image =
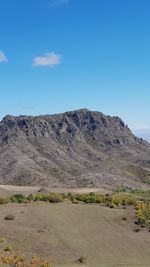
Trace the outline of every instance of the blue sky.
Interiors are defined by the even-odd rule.
[[[150,128],[150,15],[150,0],[144,0],[27,0],[0,0],[0,97],[0,119],[7,114],[19,115],[20,114],[29,114],[33,115],[42,114],[52,114],[85,107],[89,109],[101,111],[107,114],[120,116],[132,129],[139,129]]]

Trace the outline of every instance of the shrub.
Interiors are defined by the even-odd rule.
[[[109,200],[110,198],[116,206],[130,206],[135,205],[136,202],[135,197],[134,197],[131,195],[127,193],[117,193],[115,194],[111,195],[113,196],[109,196]]]
[[[114,188],[114,193],[118,193],[122,192],[127,193],[133,193],[138,191],[136,190],[135,190],[129,187],[125,186],[121,186],[119,187],[115,189]]]
[[[115,208],[115,204],[113,202],[109,204],[111,205],[108,207],[112,208]]]
[[[34,195],[33,194],[29,194],[27,197],[27,200],[30,201],[34,200]]]
[[[68,193],[68,195],[66,195],[66,198],[70,200],[72,202],[76,201],[76,200],[81,202],[88,203],[94,203],[92,204],[96,203],[94,204],[99,203],[106,203],[106,197],[105,195],[101,195],[97,194],[90,192],[92,193],[82,194]]]
[[[7,197],[5,197],[1,196],[0,199],[0,205],[7,204],[9,202],[9,198]]]
[[[86,264],[87,261],[86,257],[80,257],[77,261],[77,263],[84,264]]]
[[[11,252],[12,250],[13,249],[9,246],[6,246],[6,248],[5,246],[3,250],[6,252]]]
[[[73,199],[72,204],[78,204],[79,203],[77,199]]]
[[[4,219],[7,220],[14,220],[15,218],[16,217],[12,214],[9,214],[5,216]]]
[[[140,201],[138,202],[137,202],[135,207],[136,211],[137,219],[138,217],[138,222],[140,226],[144,227],[149,225],[150,217],[150,202],[144,202]]]
[[[15,194],[15,195],[11,197],[11,201],[13,202],[20,203],[26,203],[28,201],[26,196],[25,196],[22,194]]]
[[[139,228],[135,228],[137,229],[132,230],[137,233],[141,231],[141,229]]]
[[[33,200],[36,201],[46,201],[52,203],[56,203],[63,202],[64,200],[63,196],[61,194],[57,193],[43,194],[39,194],[39,193],[37,194],[32,196]]]
[[[0,238],[0,243],[4,243],[5,241],[5,239],[4,238]]]
[[[51,267],[52,266],[49,262],[48,260],[42,260],[39,258],[33,258],[29,264],[26,266],[33,267]]]
[[[12,255],[10,256],[4,256],[0,257],[0,264],[6,265],[9,266],[7,265],[18,267],[52,267],[52,266],[49,261],[40,259],[38,258],[33,258],[29,263],[25,258],[18,256]]]
[[[65,201],[64,200],[61,194],[57,193],[52,193],[50,194],[49,195],[49,202],[53,203],[57,203]]]

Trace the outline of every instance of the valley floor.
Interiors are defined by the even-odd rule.
[[[12,247],[12,251],[17,254],[26,256],[29,258],[34,255],[47,258],[53,263],[54,267],[78,267],[77,260],[81,257],[86,257],[87,267],[115,267],[120,266],[125,267],[136,266],[146,267],[150,266],[150,232],[143,230],[138,233],[134,233],[134,216],[132,208],[124,209],[112,209],[98,205],[80,204],[76,205],[66,201],[67,202],[56,204],[42,203],[40,202],[24,204],[15,204],[11,203],[0,206],[0,250],[1,256],[4,252],[4,247],[8,246]],[[10,222],[3,219],[7,214],[13,214],[16,218]],[[124,216],[128,217],[126,221],[121,220]]]
[[[105,186],[102,188],[58,188],[46,187],[45,189],[49,192],[54,192],[67,193],[71,192],[73,193],[77,193],[81,194],[88,193],[92,192],[102,194],[106,194],[111,192],[111,188],[109,186]],[[40,190],[41,187],[37,186],[22,186],[4,185],[0,185],[0,195],[11,195],[17,193],[27,194],[36,193]]]

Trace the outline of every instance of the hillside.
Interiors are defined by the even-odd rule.
[[[66,186],[67,187],[98,187],[102,185],[125,185],[135,187],[147,185],[150,183],[150,145],[145,141],[134,136],[130,130],[120,118],[107,116],[99,112],[95,112],[84,109],[68,112],[62,114],[37,116],[22,116],[16,117],[8,115],[0,122],[0,184],[25,185],[40,185],[58,187]]]
[[[21,204],[15,205],[9,204],[0,206],[0,222],[1,226],[0,231],[1,240],[5,240],[0,246],[1,255],[5,246],[10,246],[17,255],[24,255],[30,258],[34,255],[43,258],[47,258],[54,264],[51,266],[70,267],[77,267],[81,266],[94,267],[102,266],[106,267],[127,266],[136,266],[149,267],[150,255],[149,251],[150,243],[149,233],[143,229],[138,233],[134,231],[137,227],[134,223],[135,219],[131,208],[126,209],[112,209],[96,205],[81,204],[75,205],[66,202],[52,205],[48,203],[30,204]],[[74,262],[81,257],[85,257],[87,261],[86,265],[79,265]],[[3,218],[10,213],[14,215],[15,219],[11,221],[5,221]],[[123,222],[122,218],[127,215],[127,220]]]

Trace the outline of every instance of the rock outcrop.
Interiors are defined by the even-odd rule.
[[[16,117],[8,115],[0,122],[0,181],[5,184],[54,186],[58,187],[62,186],[75,187],[110,185],[114,186],[118,185],[139,186],[150,183],[150,145],[145,141],[134,136],[130,130],[119,117],[113,117],[107,116],[99,112],[95,112],[84,109],[79,110],[56,115],[30,116],[22,116]]]

